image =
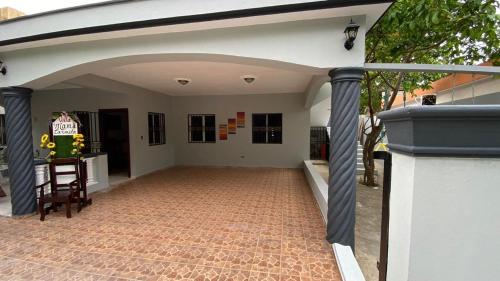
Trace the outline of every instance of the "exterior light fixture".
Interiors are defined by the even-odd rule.
[[[250,75],[246,75],[239,77],[245,81],[245,82],[249,84],[253,83],[256,79],[257,77]]]
[[[6,67],[5,67],[3,62],[1,60],[0,62],[0,73],[3,73],[1,74],[6,75],[7,71]]]
[[[191,80],[186,78],[175,78],[174,80],[178,83],[183,86],[186,85],[191,82]]]
[[[344,31],[344,33],[346,37],[346,41],[344,45],[344,46],[347,50],[351,50],[354,45],[354,42],[357,36],[358,30],[360,26],[358,24],[354,23],[352,19],[351,20],[350,22]]]

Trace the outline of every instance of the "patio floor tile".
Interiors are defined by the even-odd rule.
[[[18,218],[0,218],[0,280],[147,280],[284,281],[341,280],[335,262],[331,248],[325,240],[325,226],[302,171],[293,169],[233,168],[198,168],[180,167],[157,172],[125,183],[107,192],[92,195],[94,204],[73,215],[71,219],[65,219],[64,210],[47,215],[45,222],[40,222],[37,216]]]

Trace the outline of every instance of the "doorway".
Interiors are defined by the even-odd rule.
[[[130,148],[128,108],[120,108],[118,109],[99,109],[100,140],[102,149],[101,151],[107,153],[108,161],[108,174],[111,176],[126,177],[131,178],[130,159]]]

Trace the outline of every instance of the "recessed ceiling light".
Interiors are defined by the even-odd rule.
[[[246,83],[250,84],[254,82],[257,78],[256,76],[252,75],[246,75],[239,77],[244,80]]]
[[[175,78],[174,80],[181,85],[184,85],[182,86],[186,85],[191,82],[191,79],[185,78]]]

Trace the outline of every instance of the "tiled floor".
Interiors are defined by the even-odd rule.
[[[331,250],[324,239],[325,229],[319,210],[314,203],[312,194],[301,170],[280,169],[193,168],[173,168],[131,181],[106,193],[93,195],[94,204],[68,220],[62,212],[48,215],[45,222],[41,222],[34,216],[20,219],[0,218],[0,280],[124,280],[128,279],[151,280],[216,280],[220,281],[239,280],[341,280]]]

